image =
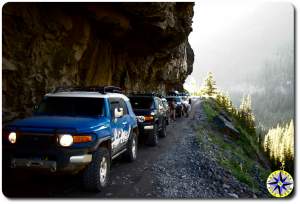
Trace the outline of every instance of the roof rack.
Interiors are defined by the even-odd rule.
[[[64,86],[66,87],[57,87],[54,91],[53,93],[64,92],[83,91],[98,92],[103,94],[108,93],[122,93],[122,92],[121,88],[114,86],[96,86],[80,87],[76,86],[78,87]]]

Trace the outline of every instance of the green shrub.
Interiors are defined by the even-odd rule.
[[[204,102],[203,105],[204,112],[205,112],[207,116],[209,121],[211,122],[212,121],[214,117],[218,115],[218,112],[212,108],[209,104],[210,103]]]

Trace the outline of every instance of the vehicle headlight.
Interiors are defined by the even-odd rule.
[[[15,132],[11,132],[10,134],[9,132],[8,138],[9,142],[13,144],[15,144],[16,143],[17,135]]]
[[[61,134],[63,135],[59,135],[59,144],[62,146],[67,147],[72,145],[73,143],[73,139],[72,135],[68,134]]]
[[[155,110],[151,112],[151,113],[149,114],[153,116],[157,114],[157,110]]]

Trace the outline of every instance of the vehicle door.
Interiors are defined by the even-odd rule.
[[[113,155],[119,152],[121,148],[121,142],[122,126],[123,126],[122,121],[122,117],[119,117],[114,114],[116,114],[116,110],[121,110],[121,105],[119,99],[115,98],[111,98],[110,100],[109,98],[110,104],[110,110],[112,118],[111,119],[112,137],[111,147],[112,149],[112,155]]]
[[[164,110],[162,102],[160,98],[155,98],[156,102],[158,115],[159,125],[159,129],[161,129],[163,124],[164,114]]]
[[[123,115],[121,119],[120,117],[121,121],[122,130],[121,139],[121,148],[126,147],[127,142],[129,138],[131,130],[131,116],[129,114],[128,108],[126,102],[125,103],[124,99],[120,98],[120,105],[123,110]]]

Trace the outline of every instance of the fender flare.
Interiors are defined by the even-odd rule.
[[[96,141],[96,143],[91,149],[91,151],[96,151],[100,146],[103,142],[110,141],[111,144],[111,136],[110,135],[108,136],[102,137]],[[109,151],[111,151],[111,147],[110,146]]]

